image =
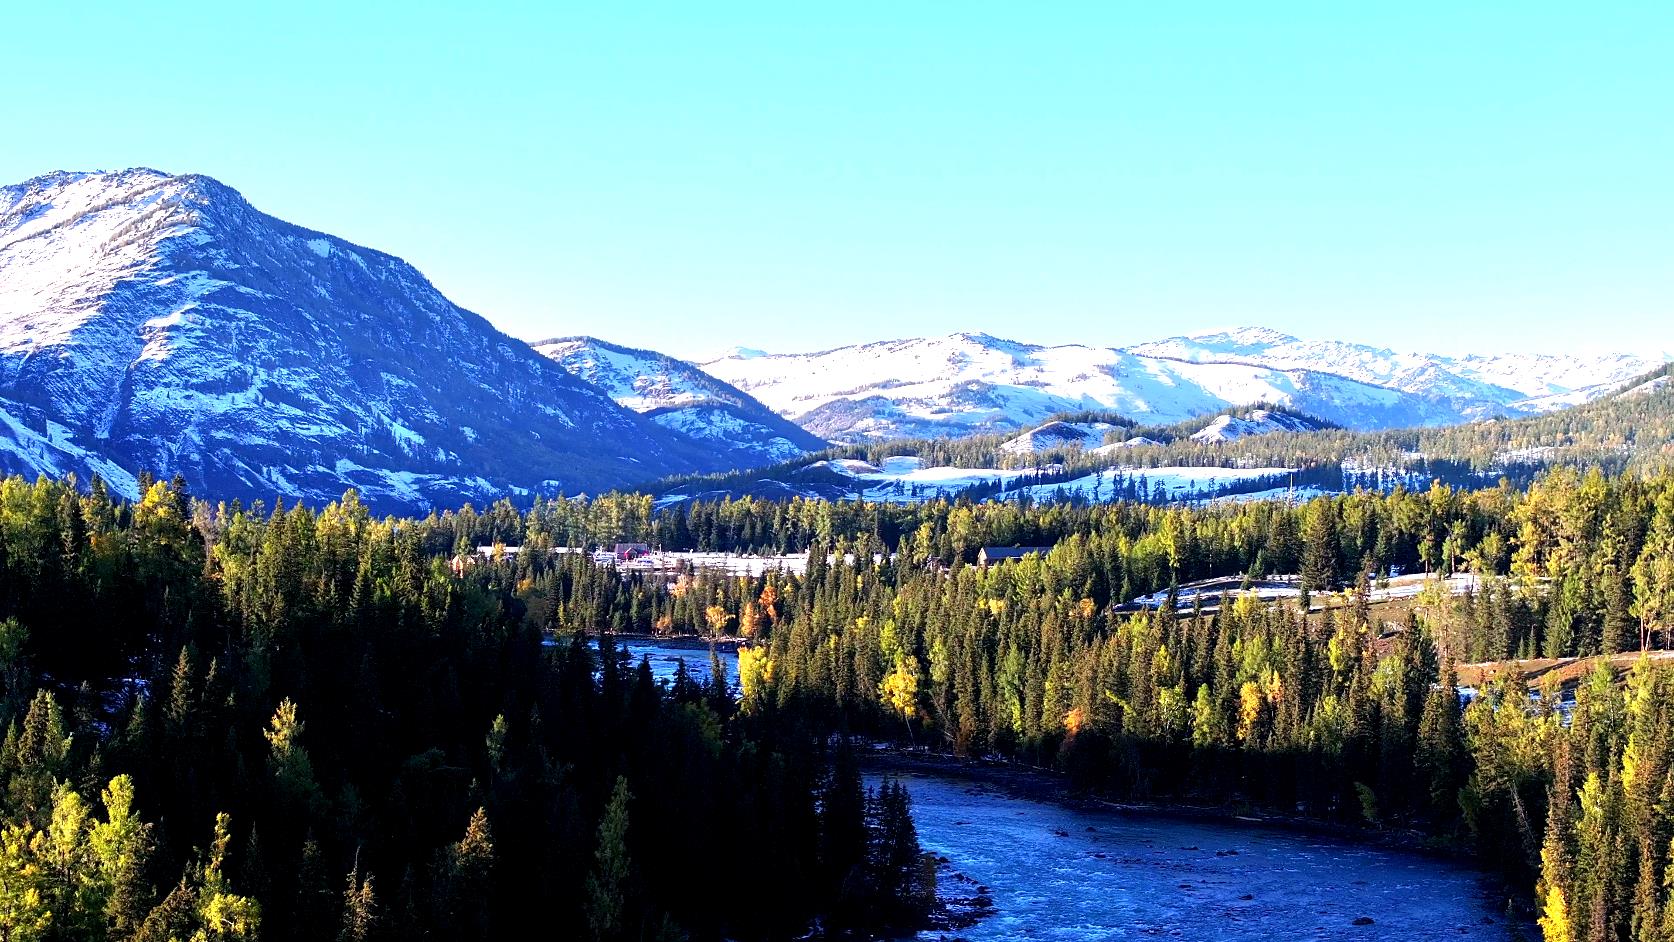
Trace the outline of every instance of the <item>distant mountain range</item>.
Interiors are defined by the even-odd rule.
[[[1260,328],[1190,334],[1124,348],[1032,345],[976,333],[872,343],[807,354],[773,354],[740,346],[699,365],[581,335],[525,344],[443,297],[418,271],[396,257],[265,215],[215,179],[141,169],[110,173],[54,173],[0,189],[0,472],[102,477],[116,492],[135,497],[139,473],[183,474],[197,492],[217,498],[327,500],[354,486],[376,508],[407,512],[496,499],[638,486],[659,478],[767,466],[840,442],[1033,431],[1007,448],[1027,454],[1066,446],[1104,449],[1105,419],[1038,427],[1061,413],[1097,411],[1155,426],[1231,411],[1202,432],[1218,441],[1297,427],[1297,412],[1354,430],[1450,425],[1482,418],[1539,414],[1588,401],[1666,361],[1663,356],[1414,355],[1336,341],[1306,341]],[[1285,406],[1263,418],[1247,406]]]
[[[1033,345],[976,333],[865,344],[806,354],[739,353],[701,363],[704,370],[759,398],[774,410],[824,438],[846,442],[1022,430],[1062,412],[1109,410],[1148,424],[1165,424],[1237,406],[1265,403],[1287,406],[1349,428],[1366,429],[1448,425],[1490,417],[1530,415],[1591,400],[1666,361],[1662,356],[1486,355],[1460,358],[1404,353],[1336,341],[1308,342],[1263,327],[1186,335],[1124,348]]]

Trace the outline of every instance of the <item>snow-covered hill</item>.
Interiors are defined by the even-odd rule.
[[[1052,421],[1024,432],[1000,445],[999,450],[1003,453],[1013,455],[1039,454],[1057,449],[1092,449],[1101,447],[1107,433],[1116,429],[1116,425],[1105,422],[1076,422]]]
[[[535,342],[534,349],[628,408],[645,415],[659,425],[696,441],[703,447],[728,455],[738,467],[751,467],[787,460],[826,446],[824,441],[776,414],[749,395],[690,364],[656,352],[625,347],[590,337],[567,337]]]
[[[1660,360],[1626,355],[1599,357],[1506,355],[1457,358],[1400,353],[1336,341],[1303,341],[1279,332],[1255,328],[1190,335],[1119,349],[1072,345],[1045,347],[972,333],[865,344],[806,354],[731,354],[700,364],[706,371],[742,389],[820,436],[849,443],[903,436],[939,437],[1026,429],[1058,413],[1093,409],[1114,411],[1144,423],[1167,424],[1237,406],[1265,403],[1284,405],[1349,428],[1366,429],[1453,424],[1491,416],[1531,414],[1604,395],[1625,380],[1655,367]]]
[[[0,189],[0,471],[100,476],[131,496],[138,472],[182,473],[196,491],[219,498],[332,498],[353,485],[374,505],[403,511],[534,490],[590,491],[684,471],[719,469],[731,462],[627,410],[478,316],[449,302],[419,272],[397,258],[267,216],[217,180],[141,169],[110,173],[56,173]]]
[[[1256,409],[1242,415],[1227,414],[1215,417],[1207,426],[1191,435],[1190,439],[1195,442],[1212,444],[1232,442],[1248,437],[1287,431],[1296,432],[1317,431],[1323,426],[1305,417],[1263,409]]]

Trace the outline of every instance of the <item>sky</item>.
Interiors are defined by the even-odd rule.
[[[377,3],[12,5],[0,47],[0,183],[51,171],[145,167],[215,176],[273,215],[405,257],[454,300],[524,339],[579,333],[690,356],[736,344],[784,352],[969,329],[1036,343],[1126,344],[1204,328],[1257,324],[1294,333],[1436,352],[1674,350],[1674,5],[1663,3],[1084,3],[461,4]]]

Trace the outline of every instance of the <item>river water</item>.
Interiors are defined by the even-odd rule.
[[[970,928],[953,933],[929,932],[922,938],[1073,940],[1177,938],[1191,940],[1507,940],[1513,936],[1502,914],[1489,903],[1482,875],[1457,863],[1286,830],[1095,808],[1082,810],[1022,797],[954,775],[891,773],[908,788],[921,845],[949,859],[941,878],[944,895],[965,894],[980,886],[992,897],[994,913]]]
[[[1091,807],[1078,808],[1023,796],[949,772],[889,773],[908,787],[920,842],[926,850],[949,859],[940,876],[944,897],[990,896],[993,913],[967,929],[923,933],[922,939],[1051,940],[1058,942],[1135,939],[1232,940],[1472,940],[1498,942],[1514,937],[1480,873],[1459,863],[1290,830]],[[657,678],[672,681],[681,659],[699,682],[709,678],[708,650],[629,641],[633,661],[646,656]],[[724,651],[721,658],[731,683],[737,684],[737,655]]]
[[[635,640],[621,642],[629,651],[631,667],[637,667],[642,657],[649,662],[653,675],[658,681],[672,684],[682,665],[690,678],[700,684],[708,684],[711,678],[710,652],[707,645],[695,644],[689,647],[666,643]],[[720,658],[730,686],[736,691],[738,683],[738,660],[736,652],[722,649]]]

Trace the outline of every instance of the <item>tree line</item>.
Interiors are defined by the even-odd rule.
[[[144,481],[139,502],[114,501],[102,484],[0,480],[0,938],[11,940],[486,939],[538,925],[555,937],[600,939],[781,938],[803,934],[817,916],[830,925],[912,925],[931,904],[904,791],[865,792],[833,724],[787,711],[741,711],[722,674],[664,685],[612,643],[548,637],[529,615],[528,586],[495,570],[455,576],[441,532],[421,521],[373,518],[352,494],[326,508],[216,506],[192,500],[181,482]]]
[[[770,937],[800,930],[816,912],[874,924],[923,911],[927,882],[902,795],[864,793],[841,731],[1060,769],[1083,787],[1114,795],[1258,805],[1369,828],[1411,828],[1480,854],[1537,904],[1548,938],[1668,940],[1674,819],[1666,668],[1647,658],[1624,684],[1604,665],[1565,699],[1506,668],[1461,692],[1456,666],[1519,656],[1569,657],[1666,646],[1674,617],[1674,477],[1558,470],[1525,487],[1366,491],[1307,500],[1192,507],[727,500],[661,509],[633,494],[374,520],[352,495],[326,508],[212,506],[158,482],[132,507],[63,482],[0,482],[0,654],[6,873],[17,938],[140,938],[270,938],[476,936],[536,916],[577,936]],[[739,700],[718,680],[657,686],[647,670],[584,637],[602,631],[741,636]],[[635,540],[691,549],[808,552],[806,572],[739,577],[693,569],[668,576],[619,571],[557,548]],[[1181,604],[1178,586],[1214,576],[1254,583],[1293,574],[1302,597],[1265,603],[1243,592]],[[1380,585],[1400,572],[1474,577],[1463,593],[1438,578],[1399,610],[1375,600]],[[743,875],[767,906],[717,905],[718,881]],[[986,546],[1050,546],[1046,554],[984,568],[975,553]],[[1161,591],[1160,609],[1131,602]]]

